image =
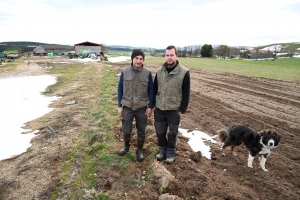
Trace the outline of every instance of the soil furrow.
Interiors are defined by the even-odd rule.
[[[229,90],[235,91],[239,91],[242,93],[251,94],[255,96],[259,96],[264,98],[267,99],[271,99],[279,103],[289,104],[298,107],[300,107],[300,96],[291,95],[288,93],[283,91],[287,91],[285,89],[280,92],[270,89],[268,90],[264,88],[254,88],[250,89],[243,84],[245,83],[239,83],[238,85],[234,85],[217,81],[212,80],[210,79],[206,79],[200,78],[192,84],[201,88],[202,85],[209,87],[223,88]],[[208,84],[203,84],[206,83]],[[299,93],[300,95],[300,90]]]

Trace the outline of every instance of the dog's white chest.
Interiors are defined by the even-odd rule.
[[[270,148],[269,148],[265,145],[263,143],[261,139],[260,142],[262,145],[263,146],[261,152],[260,150],[259,154],[262,155],[264,154],[269,155],[271,151],[270,152]]]
[[[268,154],[269,155],[270,153],[270,149],[264,146],[260,152],[259,151],[260,156],[262,154]]]

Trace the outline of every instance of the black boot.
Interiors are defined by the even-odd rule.
[[[124,135],[126,134],[122,135],[124,136],[124,141],[125,145],[123,147],[118,153],[121,157],[122,156],[126,154],[129,150],[130,145],[130,141],[131,135],[129,134]]]
[[[145,137],[139,137],[138,140],[137,151],[136,149],[137,160],[140,162],[144,160],[143,152],[142,151],[144,143]]]

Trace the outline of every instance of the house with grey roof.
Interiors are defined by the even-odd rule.
[[[33,50],[34,54],[44,54],[42,55],[49,53],[59,54],[60,53],[74,51],[74,46],[66,45],[47,44],[42,44],[38,46]]]
[[[251,50],[250,51],[250,59],[262,59],[273,58],[274,56],[274,55],[273,51],[262,49],[257,50],[253,49]]]

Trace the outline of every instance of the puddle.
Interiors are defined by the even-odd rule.
[[[8,77],[0,79],[0,95],[1,93],[0,103],[0,160],[8,158],[23,153],[27,148],[31,146],[30,141],[38,132],[37,131],[33,132],[27,129],[23,129],[25,123],[40,117],[53,110],[53,108],[49,108],[49,104],[60,97],[48,97],[41,94],[48,86],[54,84],[56,81],[56,77],[48,75],[43,75],[41,76]],[[25,132],[27,134],[21,134]]]

